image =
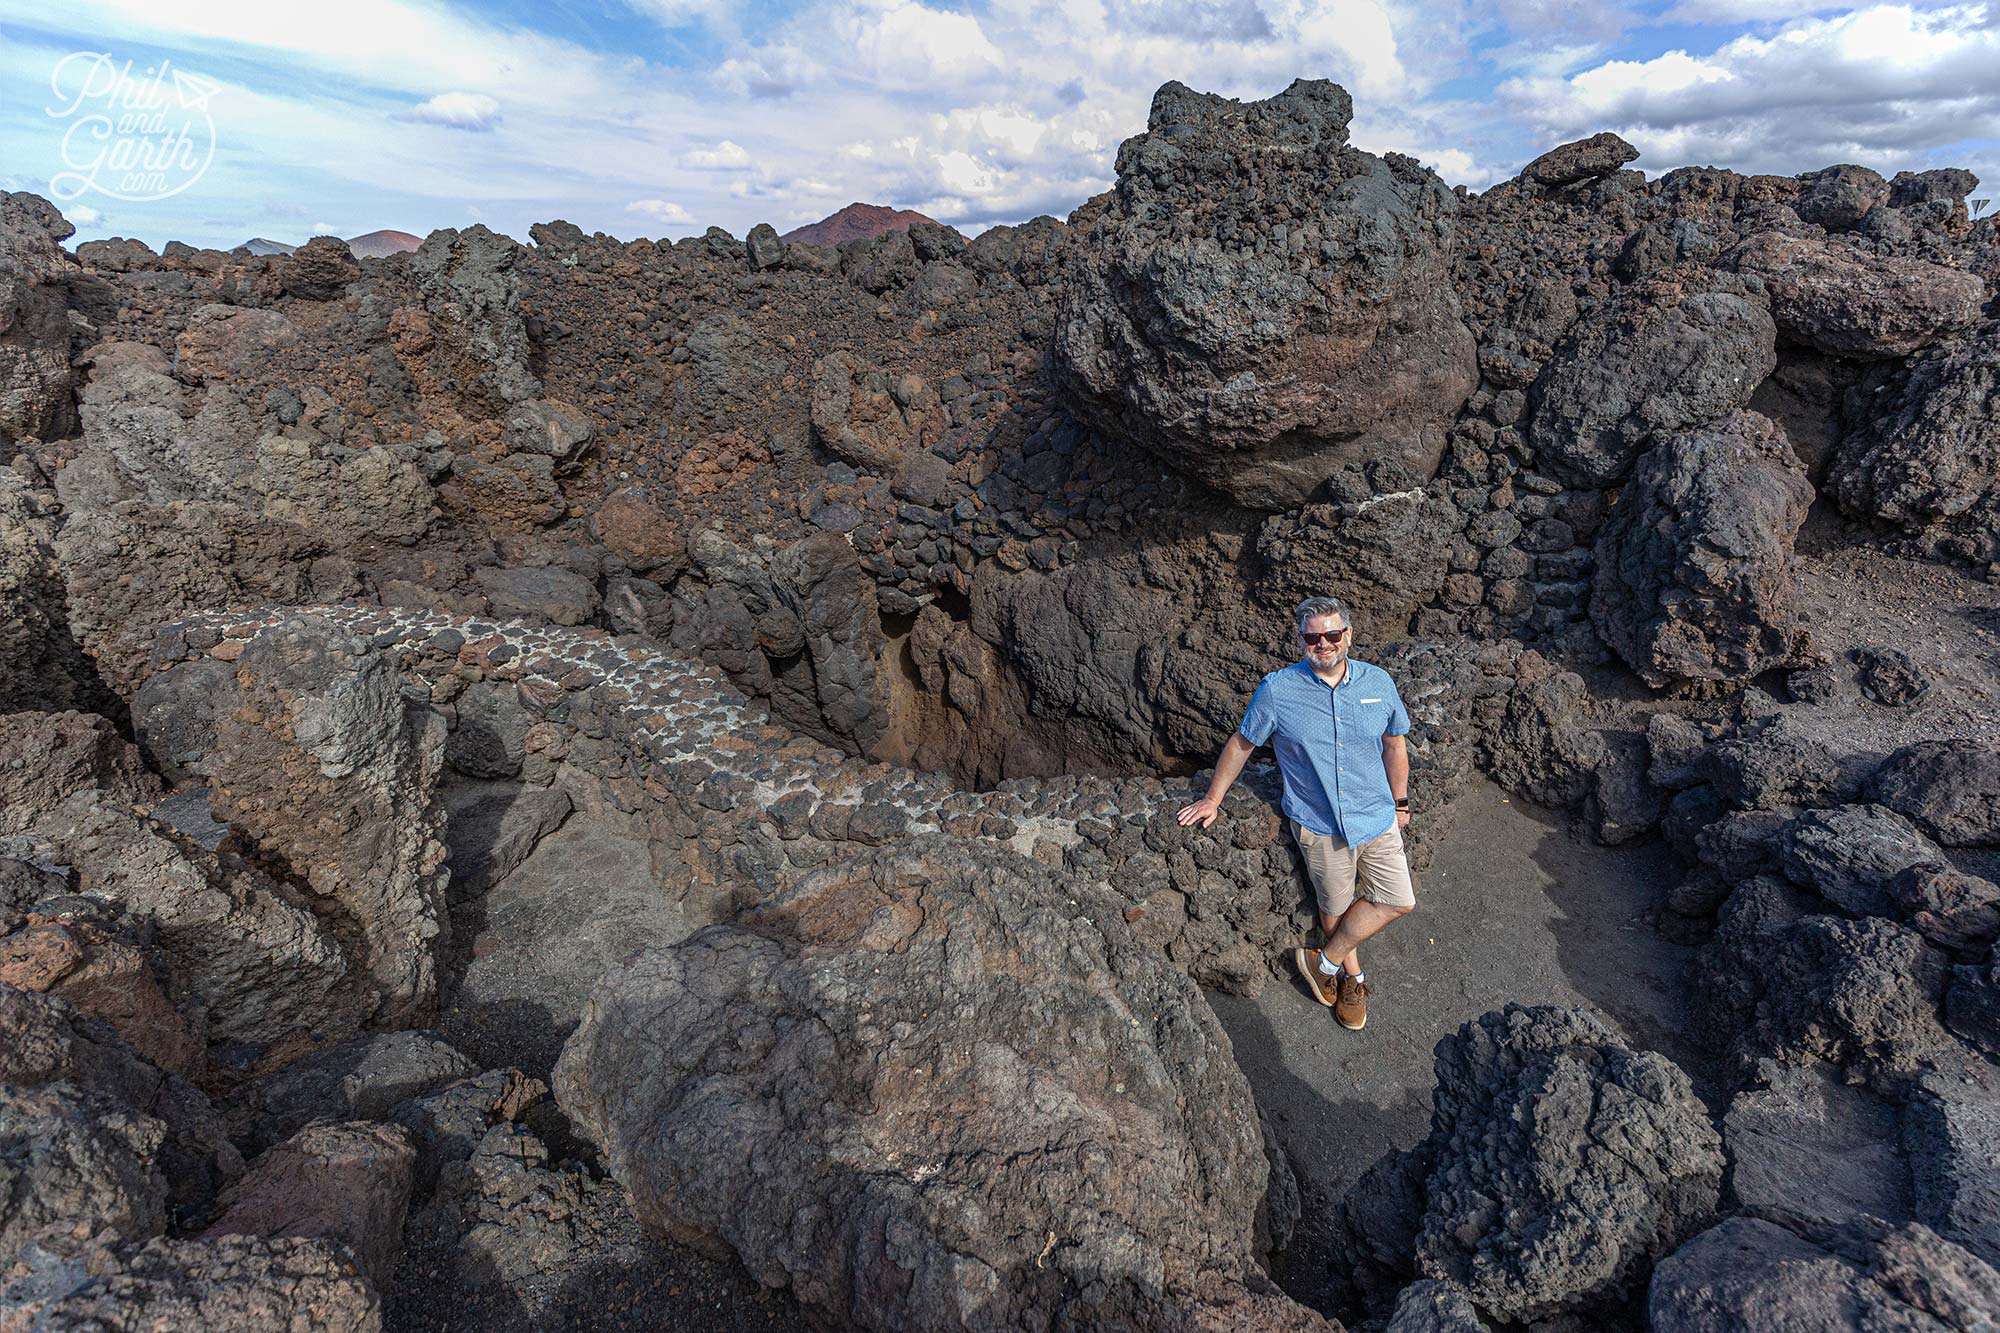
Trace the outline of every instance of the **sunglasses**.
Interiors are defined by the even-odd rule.
[[[1349,633],[1351,627],[1344,627],[1338,631],[1320,633],[1303,631],[1299,632],[1301,640],[1310,646],[1322,643],[1335,643]]]

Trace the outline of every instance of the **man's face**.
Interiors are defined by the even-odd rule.
[[[1298,635],[1308,663],[1317,670],[1335,669],[1346,655],[1351,637],[1341,616],[1333,615],[1309,617]]]

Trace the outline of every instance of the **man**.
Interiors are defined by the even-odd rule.
[[[1323,943],[1320,949],[1297,948],[1293,958],[1316,1000],[1334,1009],[1336,1020],[1351,1031],[1365,1027],[1368,991],[1357,948],[1416,905],[1402,834],[1410,819],[1408,797],[1407,712],[1387,671],[1349,657],[1351,626],[1344,606],[1332,597],[1313,597],[1298,605],[1296,616],[1302,661],[1262,678],[1237,732],[1222,747],[1207,794],[1177,813],[1181,825],[1213,823],[1223,798],[1258,745],[1271,738],[1284,783],[1283,811],[1304,856],[1314,888]]]

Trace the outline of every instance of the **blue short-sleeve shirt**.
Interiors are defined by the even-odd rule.
[[[1394,800],[1382,758],[1382,737],[1406,735],[1411,722],[1392,678],[1382,668],[1350,658],[1347,675],[1338,687],[1327,686],[1304,661],[1263,677],[1237,730],[1255,746],[1271,740],[1283,779],[1285,816],[1312,831],[1357,846],[1387,832],[1395,823]]]

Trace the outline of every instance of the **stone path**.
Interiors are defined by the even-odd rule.
[[[149,667],[154,674],[201,655],[233,661],[260,631],[301,616],[324,620],[379,649],[398,649],[413,656],[402,665],[434,676],[457,665],[490,680],[517,682],[525,693],[550,700],[585,691],[617,708],[629,725],[629,740],[656,764],[707,770],[692,788],[705,807],[722,812],[748,805],[769,810],[782,821],[790,811],[827,801],[853,804],[864,826],[846,835],[864,843],[936,831],[990,837],[1043,859],[1078,842],[1080,821],[1111,819],[1166,799],[1167,788],[1145,775],[1116,781],[1086,776],[1016,780],[983,794],[958,790],[944,777],[887,764],[862,761],[776,725],[712,667],[667,655],[636,636],[445,613],[354,605],[334,605],[201,614],[160,628]]]

